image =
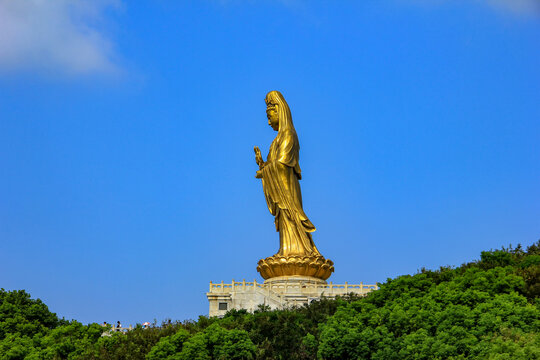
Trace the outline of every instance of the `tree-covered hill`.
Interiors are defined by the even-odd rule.
[[[442,268],[437,271],[423,271],[413,276],[402,276],[386,282],[379,291],[364,299],[342,306],[319,328],[318,355],[325,359],[529,359],[540,358],[540,311],[538,298],[540,287],[540,254],[537,244],[524,253],[520,247],[514,250],[483,252],[480,261],[464,265],[456,269]]]
[[[65,321],[49,311],[46,305],[23,291],[0,291],[0,359],[206,359],[513,359],[540,359],[540,241],[524,250],[520,247],[482,252],[480,260],[465,264],[457,268],[443,267],[435,271],[423,269],[416,274],[389,279],[376,291],[363,298],[353,296],[332,300],[324,299],[300,308],[274,311],[263,308],[252,314],[242,311],[231,311],[223,318],[200,317],[197,321],[176,322],[144,329],[140,326],[127,334],[113,333],[103,337],[104,328],[97,324],[84,325],[76,321]]]

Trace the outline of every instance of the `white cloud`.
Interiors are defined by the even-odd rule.
[[[540,14],[540,0],[482,0],[486,3],[501,10],[507,10],[517,14],[525,14],[523,15],[532,14]]]
[[[114,58],[113,44],[98,27],[102,22],[103,13],[107,8],[120,6],[119,0],[0,0],[0,71],[7,72],[26,70],[34,70],[75,74],[113,73],[118,71]]]
[[[500,11],[516,15],[540,15],[540,0],[474,0],[475,2],[494,9]],[[413,4],[425,6],[439,6],[439,5],[456,3],[469,4],[473,3],[473,0],[401,0]]]

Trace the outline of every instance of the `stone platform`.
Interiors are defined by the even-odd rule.
[[[323,298],[334,298],[339,295],[345,295],[351,293],[361,296],[378,289],[378,285],[350,284],[333,284],[317,278],[300,276],[282,276],[271,278],[262,283],[256,281],[250,282],[237,282],[233,280],[230,284],[210,282],[210,287],[207,295],[209,302],[209,316],[222,316],[231,309],[245,309],[251,312],[257,309],[259,305],[265,305],[273,309],[280,309],[307,304],[313,300]]]

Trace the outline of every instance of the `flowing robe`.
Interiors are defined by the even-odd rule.
[[[311,233],[316,229],[303,210],[301,192],[299,182],[301,178],[301,172],[299,164],[299,144],[295,129],[289,129],[280,130],[271,145],[267,160],[262,169],[262,183],[266,200],[270,213],[275,216],[275,226],[280,235],[280,248],[277,254],[281,256],[298,255],[320,255],[312,239]]]

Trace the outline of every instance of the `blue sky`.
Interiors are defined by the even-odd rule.
[[[279,243],[259,182],[255,177],[254,144],[265,154],[275,134],[266,122],[264,96],[269,90],[280,89],[289,103],[300,140],[304,209],[317,228],[313,238],[323,255],[335,261],[334,283],[373,283],[420,269],[459,264],[478,258],[481,251],[519,243],[529,245],[540,238],[540,8],[536,0],[418,1],[136,1],[0,1],[0,288],[23,289],[42,299],[61,316],[86,322],[121,321],[125,324],[154,320],[195,318],[208,312],[206,294],[209,281],[257,279],[256,261],[276,253]]]

